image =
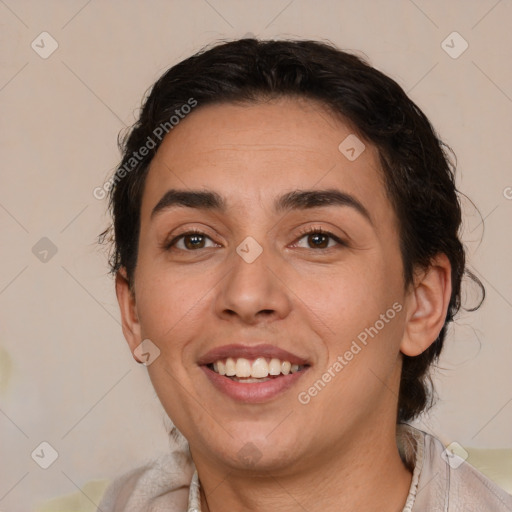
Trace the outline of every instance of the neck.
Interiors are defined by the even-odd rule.
[[[346,512],[356,510],[391,512],[400,512],[405,504],[411,483],[412,475],[402,462],[396,444],[396,425],[386,430],[380,426],[370,431],[359,429],[356,436],[351,435],[337,446],[329,446],[328,450],[294,468],[288,468],[287,472],[262,471],[249,474],[225,468],[220,476],[219,468],[211,466],[200,459],[196,464],[201,483],[202,512],[219,512],[227,510],[244,510],[250,512],[260,512],[276,509],[285,512],[303,509],[309,512]]]

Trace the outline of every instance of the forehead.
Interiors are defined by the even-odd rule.
[[[247,104],[218,104],[198,107],[175,127],[165,138],[151,164],[146,181],[142,205],[142,218],[148,218],[152,209],[168,189],[207,189],[219,192],[230,206],[247,210],[252,203],[269,210],[274,199],[284,191],[303,189],[322,189],[335,188],[354,195],[376,215],[389,217],[391,206],[386,197],[377,149],[365,140],[347,123],[332,114],[320,103],[306,99],[283,98],[276,100]]]

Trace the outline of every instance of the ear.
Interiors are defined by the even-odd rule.
[[[415,281],[407,298],[407,317],[404,335],[400,347],[401,352],[408,356],[417,356],[426,350],[437,338],[444,324],[452,291],[451,280],[451,265],[448,258],[445,254],[438,254],[433,260],[427,270],[417,274]]]
[[[133,357],[137,362],[141,362],[134,354],[134,350],[139,346],[142,340],[141,335],[141,331],[136,308],[135,292],[131,289],[127,277],[126,270],[123,266],[117,273],[115,282],[116,294],[120,308],[122,323],[122,327],[123,333],[132,353]]]

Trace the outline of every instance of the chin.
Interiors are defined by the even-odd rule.
[[[223,463],[238,471],[261,472],[274,472],[285,468],[289,468],[293,458],[296,454],[292,447],[297,445],[291,442],[291,437],[286,438],[287,442],[276,437],[276,439],[270,439],[271,435],[263,435],[259,432],[251,436],[246,430],[244,435],[234,435],[232,439],[229,448],[224,442],[220,444],[217,456],[221,459]],[[266,430],[266,434],[272,430]],[[216,445],[210,444],[211,447]]]

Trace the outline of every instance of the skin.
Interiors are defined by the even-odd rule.
[[[451,291],[449,260],[441,253],[427,271],[417,272],[413,286],[404,288],[397,219],[386,194],[376,149],[366,140],[366,150],[354,161],[350,161],[337,149],[341,141],[356,131],[313,101],[288,98],[245,105],[218,105],[198,107],[167,135],[151,164],[143,194],[138,260],[131,291],[123,268],[117,276],[116,289],[122,315],[123,331],[132,352],[148,337],[162,353],[147,369],[165,411],[188,440],[201,483],[202,510],[216,512],[228,510],[389,511],[402,511],[412,477],[400,459],[395,440],[396,416],[402,354],[419,355],[435,340],[443,325]],[[310,360],[311,366],[293,388],[262,404],[238,403],[214,388],[196,361],[210,349],[231,343],[270,343]],[[294,189],[329,189],[350,193],[369,211],[371,223],[351,206],[331,206],[274,213],[273,199]],[[343,355],[362,331],[376,322],[396,302],[403,308],[306,406],[297,400],[298,392],[305,391]],[[225,213],[175,207],[151,217],[151,211],[168,189],[210,189],[225,197],[228,207]],[[199,250],[182,238],[170,251],[161,245],[192,227],[207,235]],[[264,250],[253,263],[246,263],[235,250],[248,235],[254,238]],[[299,231],[306,227],[323,228],[346,242],[346,247],[330,238],[315,240]],[[257,455],[250,462],[242,458],[239,452],[244,446]]]

